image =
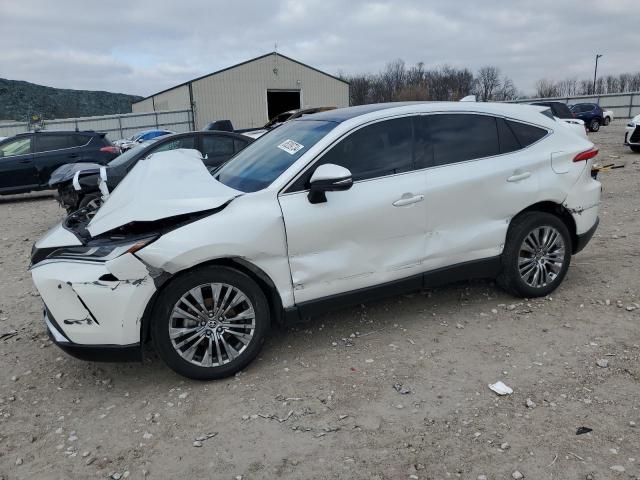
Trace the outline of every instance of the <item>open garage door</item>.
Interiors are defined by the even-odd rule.
[[[267,90],[267,99],[268,117],[270,121],[272,119],[277,115],[289,110],[300,109],[301,105],[300,98],[300,90]]]

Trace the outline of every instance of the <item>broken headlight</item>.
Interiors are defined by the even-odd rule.
[[[114,242],[102,242],[98,244],[83,246],[62,247],[55,250],[45,257],[48,260],[59,259],[76,260],[94,262],[106,262],[127,253],[134,253],[148,245],[157,239],[160,235],[155,235],[133,240]]]

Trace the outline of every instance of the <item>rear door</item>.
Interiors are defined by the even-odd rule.
[[[523,149],[514,131],[504,119],[486,115],[461,113],[457,114],[437,114],[424,116],[422,127],[419,133],[424,139],[422,143],[428,147],[433,167],[428,170],[426,202],[427,214],[427,233],[425,266],[427,270],[500,255],[502,251],[509,222],[514,215],[533,203],[537,197],[538,180],[543,168],[549,169],[549,156],[542,157],[531,149]],[[529,125],[520,124],[525,131]]]
[[[426,186],[425,170],[418,170],[413,158],[412,117],[402,117],[369,124],[349,134],[331,147],[279,197],[285,223],[288,253],[296,304],[320,298],[416,276],[416,287],[421,286],[421,261],[425,247],[426,205],[424,198]],[[326,193],[327,202],[312,204],[308,198],[308,180],[319,165],[328,163],[343,166],[351,171],[354,182],[350,190]]]
[[[0,144],[0,192],[4,193],[26,191],[39,187],[38,186],[37,172],[33,162],[33,135],[22,135],[17,138],[6,140]]]

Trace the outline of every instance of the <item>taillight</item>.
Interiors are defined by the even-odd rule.
[[[590,149],[582,152],[578,154],[574,157],[573,162],[587,161],[588,160],[593,158],[597,156],[599,152],[597,148],[595,146]]]
[[[115,146],[107,146],[100,148],[101,153],[102,152],[114,154],[120,154],[120,150]]]

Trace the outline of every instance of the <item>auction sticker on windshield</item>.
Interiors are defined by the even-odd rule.
[[[304,146],[292,140],[288,139],[276,147],[280,148],[279,149],[283,150],[291,155],[293,155],[303,148],[304,148]]]

